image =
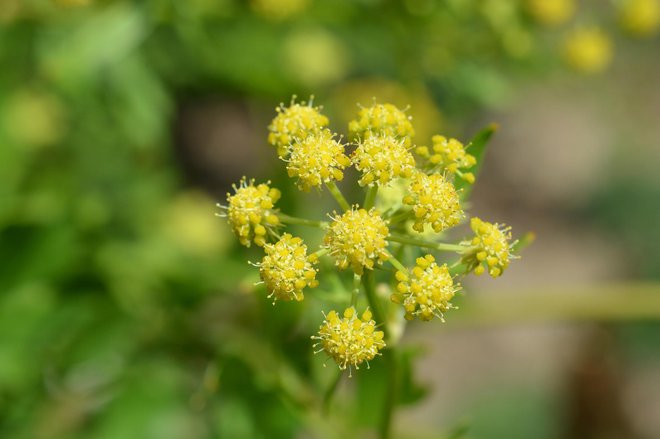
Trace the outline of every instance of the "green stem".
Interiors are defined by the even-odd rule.
[[[338,370],[329,387],[324,394],[322,408],[322,412],[325,416],[328,413],[330,404],[335,393],[338,388],[339,383],[343,374],[341,370]]]
[[[389,224],[392,225],[406,220],[410,217],[413,212],[412,210],[407,210],[396,215],[389,219]]]
[[[379,439],[390,439],[392,436],[392,422],[394,410],[398,395],[397,391],[399,386],[398,379],[398,361],[396,349],[393,348],[388,350],[384,355],[386,361],[387,373],[387,385],[382,418],[379,427]]]
[[[317,258],[319,258],[329,253],[330,251],[330,249],[326,248],[322,248],[311,254],[310,255],[310,256],[314,256]]]
[[[278,213],[277,216],[281,221],[288,224],[299,225],[321,228],[327,227],[328,223],[323,221],[317,221],[294,217],[282,213]]]
[[[365,199],[364,204],[364,209],[368,210],[372,208],[374,205],[377,194],[379,189],[378,185],[374,184],[368,188]]]
[[[461,253],[465,251],[465,247],[459,244],[442,243],[438,242],[432,242],[421,239],[414,238],[396,234],[392,234],[386,239],[389,241],[395,242],[403,244],[422,247],[429,248],[442,251],[448,251]]]
[[[408,271],[406,267],[390,252],[386,249],[385,252],[388,256],[388,262],[398,270],[407,273]]]
[[[351,301],[350,306],[355,307],[356,307],[360,288],[361,278],[362,278],[360,274],[355,273],[354,276],[353,288],[351,297]]]
[[[386,361],[386,365],[388,372],[388,381],[385,401],[384,402],[382,418],[379,424],[379,439],[390,439],[393,413],[397,397],[398,380],[396,348],[391,346],[383,355]],[[375,280],[373,271],[367,269],[362,277],[366,295],[373,315],[376,322],[382,324],[382,328],[386,340],[389,340],[390,333],[385,313],[383,311],[381,302],[376,295],[375,288]]]
[[[333,180],[325,184],[327,188],[331,194],[342,208],[345,211],[351,210],[351,207]]]

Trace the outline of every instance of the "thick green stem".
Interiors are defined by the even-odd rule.
[[[390,439],[392,436],[392,424],[394,411],[398,395],[397,391],[399,387],[398,376],[398,360],[396,348],[390,348],[384,355],[386,361],[387,373],[387,385],[382,417],[379,427],[379,439]]]
[[[326,187],[344,211],[347,211],[351,209],[351,207],[337,186],[334,181],[329,181],[331,182],[326,183]]]
[[[324,415],[328,413],[331,401],[338,388],[339,383],[343,374],[341,370],[338,370],[330,385],[326,391],[323,398],[322,411]]]
[[[426,241],[426,240],[409,237],[396,234],[392,234],[386,239],[389,241],[395,242],[403,244],[434,249],[442,251],[448,251],[462,253],[465,251],[466,247],[459,244],[455,244],[434,242]]]
[[[382,416],[378,429],[379,435],[379,439],[391,439],[391,428],[394,409],[396,404],[398,384],[397,360],[396,347],[392,346],[383,354],[388,372],[388,381]],[[388,325],[387,317],[383,310],[382,304],[376,295],[375,288],[375,279],[373,271],[367,269],[362,277],[365,291],[372,313],[377,324],[382,324],[382,329],[385,336],[385,340],[389,340],[390,331]]]
[[[364,204],[364,208],[368,210],[372,208],[374,205],[377,194],[379,189],[377,185],[375,184],[374,184],[368,188],[365,199]]]
[[[327,227],[328,223],[323,221],[317,221],[294,217],[282,213],[278,213],[277,216],[281,222],[288,224],[299,225],[321,228]]]

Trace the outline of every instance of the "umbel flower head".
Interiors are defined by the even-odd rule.
[[[396,278],[399,282],[397,286],[397,291],[390,297],[394,303],[402,304],[406,312],[405,317],[408,321],[418,316],[421,320],[429,321],[435,316],[443,320],[443,313],[452,308],[450,301],[460,287],[454,283],[446,264],[439,266],[431,254],[416,259],[416,265],[409,273],[402,271],[396,272]]]
[[[307,104],[303,102],[298,103],[292,102],[288,108],[282,104],[276,108],[278,114],[272,121],[268,128],[270,132],[268,138],[268,142],[277,148],[277,152],[280,157],[286,157],[289,145],[296,139],[303,139],[309,135],[315,133],[328,125],[329,121],[327,117],[320,113],[320,108],[312,106],[311,101]]]
[[[344,153],[344,146],[333,138],[333,133],[327,129],[322,129],[303,138],[296,139],[290,146],[288,159],[284,159],[287,163],[288,176],[298,178],[297,185],[302,191],[309,191],[312,187],[316,187],[333,180],[343,180],[343,169],[350,165],[350,160]]]
[[[242,245],[249,247],[252,241],[259,246],[264,246],[268,230],[279,224],[279,219],[273,209],[275,204],[281,196],[280,190],[269,186],[270,182],[254,186],[254,179],[247,181],[244,176],[239,186],[233,185],[235,194],[227,193],[228,206],[218,205],[221,209],[226,210],[229,223]]]
[[[419,156],[427,159],[433,166],[438,166],[445,171],[451,174],[455,174],[469,183],[474,183],[475,179],[473,172],[462,172],[476,165],[476,158],[472,155],[466,152],[466,148],[461,142],[453,138],[448,139],[444,136],[436,135],[432,139],[433,146],[431,152],[427,146],[418,147],[414,150]]]
[[[389,232],[386,221],[373,209],[369,210],[353,208],[342,215],[335,217],[329,227],[324,238],[324,245],[336,259],[336,265],[343,269],[350,267],[358,274],[362,274],[364,268],[373,269],[375,261],[381,263],[389,258],[386,249]]]
[[[564,57],[569,66],[580,72],[587,73],[596,73],[604,70],[610,63],[612,59],[612,44],[609,37],[601,30],[595,27],[577,29],[566,38],[564,45]]]
[[[372,135],[379,135],[392,136],[401,140],[405,147],[410,146],[414,132],[413,126],[409,116],[392,104],[375,104],[370,107],[362,107],[359,112],[357,119],[350,121],[349,126],[349,131],[352,137],[364,139]]]
[[[375,184],[386,185],[393,179],[398,177],[402,177],[406,178],[411,176],[415,170],[415,161],[413,156],[404,145],[403,141],[391,135],[373,135],[363,139],[353,153],[352,158],[356,168],[363,173],[358,183],[362,186]]]
[[[374,330],[376,325],[371,312],[367,309],[360,318],[353,307],[349,307],[344,311],[342,319],[335,311],[330,311],[326,316],[317,336],[311,338],[319,341],[315,346],[321,345],[321,350],[316,352],[325,351],[338,364],[340,369],[344,370],[348,367],[354,367],[358,370],[361,363],[371,361],[385,345],[383,332]]]
[[[316,261],[316,257],[307,255],[307,247],[299,237],[294,237],[286,232],[277,243],[264,245],[265,255],[259,265],[261,278],[265,284],[269,297],[285,301],[295,300],[300,301],[304,299],[303,289],[307,287],[314,288],[319,285],[316,279],[316,269],[312,266]]]
[[[462,244],[470,246],[470,251],[463,256],[463,261],[467,266],[469,271],[473,271],[477,275],[482,274],[487,269],[489,274],[493,277],[499,277],[508,266],[513,257],[512,252],[512,246],[516,243],[512,243],[511,228],[501,224],[485,222],[475,216],[471,220],[470,225],[475,234],[471,241],[467,241]]]
[[[413,206],[414,220],[413,229],[418,232],[423,232],[425,224],[429,224],[435,232],[439,233],[458,224],[464,218],[464,213],[460,206],[458,194],[453,184],[440,174],[434,174],[428,175],[422,172],[417,172],[411,181],[408,189],[409,193],[403,199],[403,203]]]

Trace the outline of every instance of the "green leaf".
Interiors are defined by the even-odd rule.
[[[416,358],[423,353],[421,349],[417,348],[412,348],[402,351],[399,357],[399,393],[398,391],[399,404],[404,405],[411,405],[418,402],[425,397],[429,393],[428,386],[421,385],[415,380],[413,363]]]
[[[487,144],[488,144],[492,136],[498,128],[498,124],[492,123],[477,133],[468,145],[467,151],[476,158],[477,164],[469,170],[477,177],[481,168]],[[457,190],[461,191],[461,201],[468,201],[473,185],[468,183],[462,179],[457,178],[455,184]]]

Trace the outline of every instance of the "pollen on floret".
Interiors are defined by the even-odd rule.
[[[225,210],[230,225],[242,245],[249,247],[253,241],[257,246],[265,246],[268,232],[273,230],[279,223],[279,219],[275,210],[274,206],[281,196],[280,190],[269,186],[270,182],[255,185],[254,179],[247,181],[244,176],[240,182],[239,186],[233,185],[234,194],[227,193],[227,206],[218,205],[221,209]]]
[[[475,235],[470,241],[466,241],[461,244],[469,247],[470,251],[464,254],[462,262],[466,264],[469,271],[474,271],[475,274],[479,275],[487,271],[494,278],[499,277],[508,266],[511,259],[517,258],[512,253],[512,247],[515,243],[511,242],[512,237],[511,232],[511,228],[502,224],[485,222],[476,217],[471,219],[470,225]]]
[[[260,275],[269,293],[268,297],[277,300],[289,301],[293,300],[300,301],[304,298],[303,289],[307,287],[314,288],[318,286],[316,276],[317,270],[313,267],[317,260],[307,255],[307,247],[301,238],[285,233],[277,243],[264,245],[265,255],[259,265]]]
[[[596,73],[605,69],[611,62],[613,54],[612,44],[610,38],[600,28],[593,27],[578,29],[569,34],[564,42],[564,57],[569,66],[580,72],[587,73]]]
[[[475,181],[474,173],[465,171],[471,168],[476,164],[476,158],[466,151],[466,146],[456,139],[438,135],[432,137],[432,149],[425,146],[417,147],[415,150],[416,154],[425,159],[432,165],[450,174],[454,174],[471,184]]]
[[[385,347],[383,331],[377,331],[375,322],[372,318],[371,312],[367,309],[360,317],[353,306],[345,310],[342,317],[336,311],[330,311],[321,325],[318,334],[311,338],[319,341],[313,346],[321,348],[316,353],[323,351],[335,361],[341,370],[354,367],[358,370],[361,363],[370,361],[378,355],[380,350]]]
[[[410,321],[416,317],[422,320],[427,321],[437,317],[444,321],[444,312],[452,308],[451,300],[461,286],[455,284],[446,264],[439,266],[431,254],[425,256],[417,258],[415,267],[408,273],[398,271],[395,278],[399,281],[396,291],[392,294],[391,299],[394,303],[401,304],[405,310],[405,318]]]
[[[357,119],[353,120],[349,123],[349,131],[352,137],[363,139],[373,135],[381,135],[392,136],[401,140],[405,147],[410,147],[414,133],[414,129],[410,117],[403,111],[391,104],[375,104],[370,107],[362,107],[358,113]]]
[[[413,229],[418,232],[423,232],[425,224],[429,224],[434,231],[438,233],[456,225],[463,219],[464,213],[460,205],[458,193],[453,184],[440,174],[427,175],[422,172],[417,172],[412,179],[408,188],[408,194],[403,199],[404,204],[412,206],[414,217]]]
[[[344,146],[338,141],[334,139],[334,135],[329,129],[322,129],[303,138],[296,139],[289,147],[288,158],[284,159],[287,163],[288,176],[298,178],[297,185],[302,191],[309,191],[312,187],[316,187],[333,180],[343,180],[343,170],[350,165],[350,160],[344,153]]]
[[[320,113],[320,107],[313,107],[311,103],[299,102],[301,103],[292,102],[288,108],[282,104],[276,108],[277,114],[268,127],[269,131],[268,142],[277,148],[278,156],[285,157],[289,151],[289,147],[296,139],[301,140],[309,135],[317,132],[328,125],[329,121],[327,117]]]
[[[390,135],[375,135],[362,139],[351,157],[355,167],[363,173],[358,183],[362,186],[376,184],[383,186],[387,184],[394,179],[399,177],[408,178],[415,172],[415,160],[402,141]]]
[[[386,239],[389,235],[387,223],[378,213],[375,209],[368,210],[353,208],[342,215],[334,217],[324,237],[324,247],[330,250],[330,254],[335,257],[337,266],[341,269],[352,268],[357,274],[362,274],[365,267],[369,269],[373,269],[375,262],[381,263],[389,258],[386,249],[388,244]]]

